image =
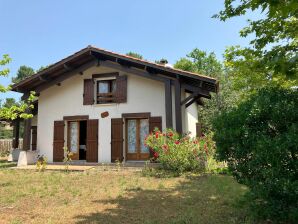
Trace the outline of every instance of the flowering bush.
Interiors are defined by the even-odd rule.
[[[205,137],[198,138],[198,139],[189,137],[189,134],[182,136],[171,130],[167,130],[163,132],[161,132],[157,129],[146,137],[145,142],[146,145],[149,146],[153,153],[154,158],[161,163],[162,167],[167,170],[171,170],[180,173],[187,171],[201,171],[205,170],[207,158],[210,151],[211,146]]]

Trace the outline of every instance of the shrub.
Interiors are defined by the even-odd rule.
[[[145,144],[148,145],[153,152],[153,154],[156,160],[161,163],[162,167],[166,170],[170,170],[175,172],[180,173],[187,171],[204,171],[209,151],[208,143],[205,137],[199,138],[201,139],[192,138],[188,135],[180,136],[175,132],[171,130],[167,130],[161,133],[157,128],[154,132],[147,136],[145,140]]]
[[[38,171],[44,171],[46,169],[47,163],[47,157],[43,155],[40,156],[39,154],[37,157],[36,167]]]
[[[65,169],[68,173],[69,167],[70,163],[71,165],[73,153],[65,146],[64,148],[63,146],[64,153],[64,157],[63,161],[65,165]]]
[[[298,160],[298,92],[293,90],[288,90],[275,87],[270,87],[259,91],[237,107],[228,111],[223,112],[214,122],[215,134],[215,138],[217,149],[217,158],[222,161],[227,161],[230,169],[232,173],[240,183],[244,184],[250,187],[250,198],[253,199],[252,203],[255,213],[263,218],[273,218],[276,220],[298,220]]]

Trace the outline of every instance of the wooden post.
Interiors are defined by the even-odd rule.
[[[173,128],[172,110],[172,93],[171,84],[171,80],[166,80],[165,83],[165,103],[166,121],[166,128]]]
[[[19,146],[19,135],[20,121],[19,119],[15,119],[17,120],[13,121],[13,143],[12,147],[15,149],[17,149]]]
[[[175,81],[175,108],[176,126],[176,131],[180,134],[182,134],[182,119],[181,102],[181,84],[179,79],[178,79],[176,80]]]
[[[23,150],[26,151],[30,150],[31,140],[31,118],[27,119],[25,119],[24,122],[24,128],[23,145]]]

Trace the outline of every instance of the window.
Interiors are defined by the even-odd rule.
[[[115,102],[116,92],[116,79],[112,79],[110,80],[98,80],[97,83],[97,104],[107,103],[111,103]]]

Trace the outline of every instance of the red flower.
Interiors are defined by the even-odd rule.
[[[176,145],[180,144],[180,143],[177,139],[175,142]]]
[[[157,131],[155,134],[156,139],[157,137],[158,139],[159,134]]]
[[[172,137],[173,135],[172,131],[171,133],[170,131],[167,135],[169,136],[167,137]]]
[[[154,152],[154,156],[153,154],[154,158],[157,158],[159,156],[157,152]]]
[[[198,144],[198,141],[196,140],[192,142],[195,144]]]

